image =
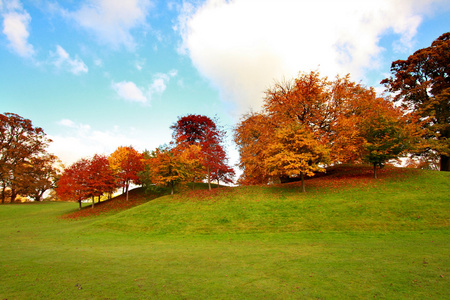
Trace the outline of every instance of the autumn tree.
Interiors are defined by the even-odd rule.
[[[244,171],[239,181],[242,184],[268,183],[278,177],[282,183],[291,180],[293,176],[297,176],[294,171],[281,172],[282,169],[291,170],[297,169],[300,157],[295,153],[294,149],[288,150],[281,136],[291,137],[290,143],[311,141],[315,140],[314,148],[302,147],[303,151],[310,151],[313,157],[315,152],[328,153],[329,157],[322,155],[323,160],[317,170],[310,169],[310,175],[323,167],[325,162],[335,164],[340,163],[361,162],[365,151],[366,140],[361,129],[362,124],[371,108],[379,102],[384,102],[388,100],[377,97],[374,90],[350,81],[349,76],[341,77],[337,76],[333,81],[321,76],[316,72],[311,72],[307,74],[301,74],[296,79],[276,84],[267,90],[262,112],[245,115],[236,128],[234,138],[240,154],[240,168]],[[272,157],[285,157],[285,161],[276,161]],[[305,135],[305,140],[300,139],[300,132]],[[291,167],[286,164],[292,162]]]
[[[311,131],[300,124],[292,123],[285,126],[281,127],[276,130],[272,143],[268,146],[266,158],[264,164],[266,171],[270,175],[280,177],[286,176],[291,177],[300,177],[302,184],[302,191],[305,192],[304,176],[312,176],[317,172],[325,172],[324,165],[329,162],[329,150]]]
[[[402,154],[406,154],[406,152],[412,150],[416,143],[416,139],[420,132],[414,122],[411,121],[411,115],[405,113],[399,108],[395,108],[392,103],[380,98],[377,102],[372,105],[370,111],[368,111],[360,124],[361,132],[361,136],[364,140],[364,148],[363,159],[373,165],[374,173],[374,177],[377,178],[377,167],[382,168],[386,162],[392,159],[397,158]]]
[[[81,209],[81,202],[86,199],[89,199],[91,196],[88,190],[86,182],[86,178],[88,177],[89,169],[89,162],[87,158],[82,158],[68,167],[64,169],[62,174],[57,183],[56,191],[58,198],[64,201],[75,201],[79,203],[79,209]]]
[[[123,192],[126,193],[126,199],[128,202],[128,195],[129,185],[133,183],[136,184],[140,184],[139,173],[144,170],[144,164],[143,155],[137,151],[131,146],[121,146],[114,152],[108,158],[110,166],[114,173],[117,177],[123,188]]]
[[[21,194],[27,195],[36,201],[41,201],[44,194],[47,191],[54,188],[60,173],[60,170],[58,166],[60,163],[59,159],[54,155],[50,154],[46,154],[46,155],[35,157],[31,159],[28,163],[21,168],[23,172],[20,177],[22,178],[20,185]]]
[[[215,172],[220,168],[224,169],[224,165],[226,160],[226,154],[222,145],[225,132],[220,129],[213,120],[206,116],[192,114],[179,118],[178,121],[170,128],[174,130],[173,137],[178,147],[185,147],[191,145],[198,145],[201,149],[203,160],[202,164],[206,170],[206,175],[208,182],[209,189],[211,189],[211,172]]]
[[[112,170],[109,165],[108,157],[101,155],[95,154],[92,158],[88,160],[87,169],[85,173],[86,178],[83,178],[87,190],[87,194],[92,198],[92,207],[94,207],[95,199],[96,195],[98,198],[98,202],[100,202],[100,196],[107,192],[112,193],[118,186],[116,179]]]
[[[407,108],[416,111],[425,125],[427,132],[422,136],[425,140],[422,153],[426,153],[430,151],[436,151],[440,156],[440,171],[450,171],[450,67],[450,31],[442,35],[433,42],[430,47],[425,48],[418,50],[409,56],[407,60],[398,60],[393,62],[391,66],[391,73],[394,75],[382,81],[390,92],[394,93],[394,99],[401,102]]]
[[[14,202],[17,194],[22,194],[22,196],[27,196],[27,192],[25,188],[30,184],[30,170],[33,169],[34,163],[38,160],[44,159],[48,155],[46,149],[51,141],[47,137],[42,128],[38,127],[34,127],[31,121],[13,113],[0,114],[0,181],[2,189],[2,203],[5,203],[5,192],[8,187],[11,192],[11,202]],[[33,184],[37,184],[35,181]]]
[[[187,180],[191,177],[190,170],[190,160],[178,149],[167,146],[162,146],[151,152],[149,163],[152,167],[151,175],[152,183],[161,186],[169,187],[171,191],[173,195],[175,186],[180,183]]]

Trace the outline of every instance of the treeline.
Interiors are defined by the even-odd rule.
[[[299,179],[324,171],[326,166],[335,164],[368,162],[373,165],[375,178],[378,170],[390,160],[405,154],[418,158],[412,165],[422,167],[438,162],[442,171],[450,171],[450,33],[445,33],[433,42],[431,46],[417,51],[407,59],[393,62],[391,68],[392,76],[381,81],[393,94],[393,98],[377,96],[373,89],[351,81],[349,76],[342,77],[338,76],[332,80],[320,76],[319,72],[301,73],[297,78],[276,84],[267,90],[262,111],[244,115],[234,130],[234,139],[239,149],[241,174],[238,184],[263,184]],[[55,188],[59,197],[64,200],[79,201],[102,196],[121,188],[128,195],[129,184],[143,184],[147,186],[166,186],[173,192],[175,186],[180,183],[206,181],[233,182],[234,170],[229,165],[223,146],[225,132],[208,116],[192,115],[181,117],[171,126],[174,141],[151,151],[138,152],[131,146],[120,147],[109,156],[95,154],[92,158],[83,158],[64,170],[58,167],[58,158],[46,151],[50,141],[42,129],[33,127],[31,121],[12,113],[0,114],[0,179],[2,204],[9,197],[13,203],[18,194],[40,201],[45,191]]]

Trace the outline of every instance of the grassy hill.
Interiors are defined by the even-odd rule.
[[[134,205],[124,204],[121,198],[78,212],[76,203],[49,203],[0,206],[0,299],[7,299],[233,299],[334,299],[338,298],[435,299],[449,299],[449,261],[450,173],[390,168],[383,169],[378,180],[372,179],[371,168],[347,166],[329,170],[327,175],[307,180],[307,193],[301,193],[297,183],[272,186],[261,186],[188,190],[173,196],[146,196],[142,190],[132,191]]]

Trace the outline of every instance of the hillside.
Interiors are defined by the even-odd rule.
[[[446,228],[450,225],[449,220],[450,174],[443,172],[431,172],[410,169],[386,168],[380,172],[380,179],[373,179],[371,168],[362,166],[338,167],[328,171],[327,175],[307,180],[307,193],[300,193],[299,183],[282,184],[271,186],[255,186],[191,191],[172,196],[164,196],[101,221],[97,225],[103,227],[123,231],[137,231],[158,234],[232,233],[318,231],[368,231],[416,230]]]
[[[371,299],[449,299],[450,260],[448,256],[450,207],[450,173],[385,168],[378,180],[372,179],[370,169],[363,167],[347,167],[330,170],[327,175],[307,180],[307,193],[301,194],[297,183],[273,186],[258,186],[188,191],[175,195],[156,198],[144,194],[142,190],[134,190],[130,201],[138,205],[130,208],[119,198],[78,212],[76,203],[51,202],[0,206],[0,267],[1,272],[0,299],[338,299],[342,298]]]

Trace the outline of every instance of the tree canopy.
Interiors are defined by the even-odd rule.
[[[423,135],[424,141],[422,149],[422,153],[426,153],[429,151],[436,151],[440,156],[440,169],[443,171],[450,171],[450,31],[442,35],[433,42],[430,47],[420,49],[409,56],[407,60],[399,60],[392,62],[391,69],[392,76],[380,82],[387,87],[390,92],[394,93],[394,99],[401,102],[405,107],[416,112],[421,118],[421,122],[427,130]]]

